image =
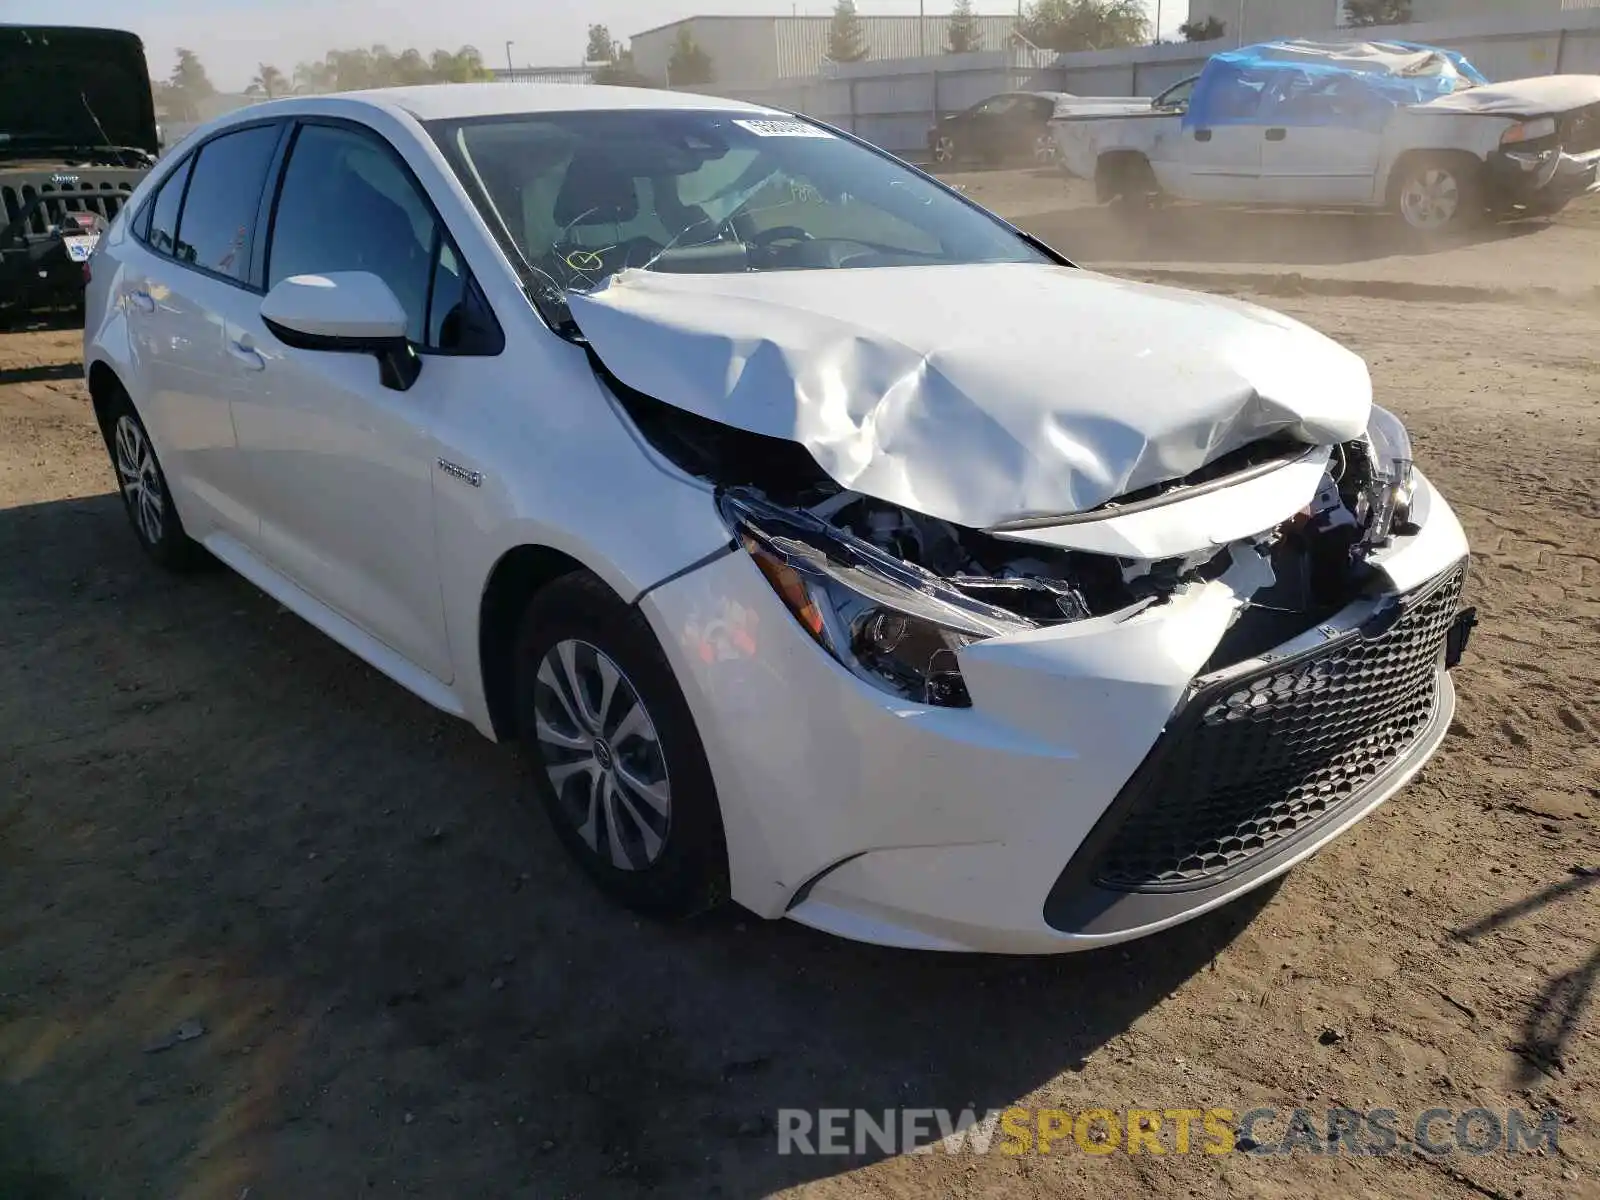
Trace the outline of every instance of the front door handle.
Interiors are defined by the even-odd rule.
[[[1211,129],[1196,129],[1194,132],[1194,139],[1198,142],[1210,142],[1213,135]]]
[[[248,369],[258,371],[263,370],[266,364],[262,357],[246,339],[228,340],[228,352]]]
[[[1276,142],[1286,141],[1287,131],[1284,127],[1268,128],[1265,133],[1266,140]]]
[[[146,290],[135,290],[129,293],[130,298],[136,307],[147,313],[153,313],[156,307],[155,300]]]

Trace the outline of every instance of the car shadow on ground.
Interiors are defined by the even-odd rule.
[[[264,1194],[361,1194],[371,1186],[441,1195],[590,1194],[749,1195],[831,1175],[871,1160],[776,1155],[778,1109],[1001,1108],[1084,1062],[1204,966],[1255,917],[1273,889],[1152,940],[1088,954],[1033,960],[911,954],[855,945],[730,909],[684,924],[641,921],[598,898],[541,820],[527,811],[517,756],[417,701],[226,571],[168,577],[142,559],[114,495],[0,510],[0,560],[25,566],[0,580],[0,823],[7,845],[0,897],[9,932],[0,986],[12,1032],[0,1031],[0,1081],[25,1081],[26,1121],[52,1143],[88,1146],[71,1161],[29,1165],[40,1176],[98,1169],[89,1129],[114,1126],[123,1179],[145,1178],[152,1194],[178,1195],[198,1179]],[[206,1035],[176,1046],[169,1032],[188,1021]]]
[[[1127,213],[1108,207],[1078,207],[1028,216],[1029,231],[1070,256],[1075,251],[1092,262],[1203,263],[1283,267],[1350,264],[1397,256],[1427,255],[1479,243],[1492,243],[1519,238],[1546,228],[1546,221],[1526,220],[1487,224],[1467,234],[1432,240],[1421,239],[1396,219],[1382,214],[1296,213],[1177,205],[1140,213]]]

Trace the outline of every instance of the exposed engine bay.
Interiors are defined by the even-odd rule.
[[[913,700],[956,706],[968,703],[953,653],[970,642],[1094,617],[1127,616],[1243,565],[1253,588],[1207,669],[1220,668],[1281,644],[1342,609],[1362,593],[1371,575],[1368,556],[1410,528],[1411,454],[1398,421],[1389,435],[1327,447],[1322,483],[1308,507],[1272,529],[1246,540],[1173,558],[1140,560],[1031,544],[992,532],[963,527],[841,487],[798,444],[743,431],[677,409],[607,380],[647,440],[677,466],[716,485],[723,515],[786,604],[811,635],[852,670]],[[1182,502],[1186,486],[1211,490],[1233,482],[1210,463],[1197,476],[1127,500],[1144,506]],[[1270,469],[1284,448],[1275,444],[1238,457],[1247,473]]]

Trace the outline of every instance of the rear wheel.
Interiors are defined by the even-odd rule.
[[[1102,160],[1097,168],[1096,187],[1099,198],[1121,212],[1134,213],[1146,212],[1158,205],[1162,191],[1149,161],[1141,155],[1123,155]]]
[[[186,571],[204,560],[203,549],[186,534],[149,435],[127,395],[118,388],[108,399],[103,410],[103,432],[115,472],[124,507],[140,545],[153,560],[169,570]]]
[[[1406,226],[1415,233],[1427,237],[1439,236],[1470,228],[1480,223],[1486,215],[1480,168],[1471,160],[1449,155],[1416,156],[1402,166],[1395,188],[1395,207]]]
[[[1059,147],[1054,137],[1047,132],[1038,136],[1035,143],[1033,153],[1033,159],[1036,165],[1047,167],[1055,164],[1059,156]]]
[[[957,159],[957,146],[954,138],[949,135],[940,135],[936,140],[933,153],[934,161],[940,165],[953,165]]]
[[[663,915],[686,915],[712,906],[727,893],[726,852],[718,802],[707,759],[681,690],[645,619],[592,576],[575,573],[538,593],[525,612],[516,648],[517,708],[521,740],[531,759],[535,790],[561,842],[603,890],[634,910]]]

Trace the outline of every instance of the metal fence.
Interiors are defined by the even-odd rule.
[[[1050,55],[1023,50],[836,65],[826,76],[787,80],[756,88],[712,87],[723,95],[807,114],[848,130],[892,152],[913,158],[925,153],[927,131],[941,115],[959,111],[996,93],[1015,90],[1051,90],[1082,96],[1152,96],[1200,71],[1211,54],[1233,45],[1229,42],[1146,46],[1119,50]],[[1519,13],[1368,30],[1308,31],[1309,36],[1343,41],[1359,36],[1438,44],[1463,52],[1491,81],[1561,73],[1600,73],[1600,8],[1586,7],[1553,12]]]

